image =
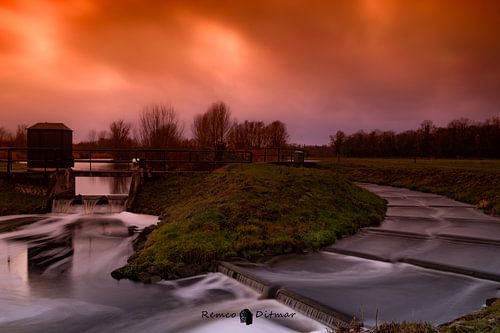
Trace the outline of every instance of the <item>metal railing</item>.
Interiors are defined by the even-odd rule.
[[[305,151],[295,149],[287,148],[261,148],[259,149],[252,149],[253,158],[253,162],[303,162],[306,155]]]
[[[5,171],[9,177],[14,171],[25,171],[30,167],[29,163],[33,164],[33,169],[46,172],[50,169],[54,169],[58,170],[64,164],[71,163],[71,160],[66,159],[63,157],[62,150],[57,148],[37,148],[15,147],[0,147],[0,171]]]
[[[279,162],[303,162],[305,152],[298,150],[286,148],[268,148],[245,150],[160,149],[144,148],[122,149],[105,148],[87,149],[75,148],[69,157],[69,151],[56,148],[0,147],[0,173],[6,173],[9,177],[13,172],[22,171],[42,171],[47,172],[76,164],[75,169],[88,165],[88,171],[96,171],[100,164],[112,164],[114,170],[128,171],[135,170],[139,167],[145,167],[158,172],[167,171],[185,164],[213,166],[230,163]]]
[[[222,151],[182,149],[155,149],[147,148],[125,149],[102,148],[96,149],[72,149],[72,158],[63,158],[62,149],[44,148],[10,147],[0,148],[0,172],[5,172],[9,177],[13,172],[30,170],[47,172],[51,170],[58,170],[63,165],[78,163],[77,167],[88,165],[88,171],[99,169],[98,164],[113,164],[113,169],[124,170],[135,170],[139,166],[148,168],[154,171],[167,171],[179,165],[186,164],[194,164],[215,165],[231,163],[251,163],[253,159],[251,151],[241,150],[226,150]],[[36,151],[36,159],[29,155]],[[36,168],[29,167],[36,164]]]

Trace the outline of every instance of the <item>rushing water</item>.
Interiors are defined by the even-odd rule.
[[[125,264],[132,251],[133,231],[157,222],[157,217],[123,212],[118,214],[87,215],[81,214],[58,214],[0,217],[0,224],[20,222],[27,219],[34,222],[11,232],[0,234],[0,332],[207,332],[325,332],[325,327],[299,314],[283,319],[257,317],[257,314],[272,313],[293,313],[294,311],[273,300],[260,299],[258,294],[239,283],[219,273],[213,273],[175,281],[163,281],[156,284],[146,285],[125,280],[117,281],[111,278],[110,271]],[[253,325],[240,324],[239,314],[246,307],[255,314]],[[237,318],[217,319],[205,318],[211,313],[228,313]]]

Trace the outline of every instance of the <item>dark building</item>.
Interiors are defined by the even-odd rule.
[[[61,123],[37,123],[27,129],[27,142],[28,150],[27,154],[28,168],[64,168],[73,167],[74,163],[72,152],[72,130]]]

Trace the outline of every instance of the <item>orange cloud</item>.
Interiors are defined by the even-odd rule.
[[[396,0],[308,1],[269,0],[245,1],[186,1],[178,2],[126,0],[120,1],[74,0],[65,1],[47,0],[34,1],[11,0],[0,2],[0,114],[4,119],[1,125],[12,128],[19,123],[31,124],[37,121],[63,121],[75,129],[75,138],[84,138],[90,129],[103,129],[113,120],[120,117],[135,122],[143,105],[153,102],[172,103],[181,114],[181,119],[187,123],[213,101],[222,99],[230,104],[237,119],[283,120],[288,123],[293,140],[305,142],[326,142],[329,134],[339,128],[350,131],[360,128],[403,129],[416,126],[424,117],[442,123],[458,117],[484,118],[498,114],[500,75],[500,44],[496,35],[500,25],[496,16],[500,3],[486,0],[425,0],[400,2]]]

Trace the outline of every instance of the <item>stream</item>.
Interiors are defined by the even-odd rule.
[[[112,214],[60,214],[9,216],[0,217],[0,223],[19,223],[23,221],[33,222],[12,232],[0,233],[0,333],[41,332],[220,332],[324,332],[324,326],[297,313],[291,318],[264,318],[266,313],[294,313],[291,309],[274,300],[259,299],[259,294],[230,278],[218,273],[212,273],[175,281],[164,281],[149,285],[123,280],[117,281],[111,278],[110,272],[126,263],[127,258],[132,254],[132,227],[140,229],[157,222],[157,217],[124,212]],[[239,313],[244,309],[249,309],[254,315],[253,322],[250,326],[240,322]],[[211,313],[226,316],[230,318],[210,318]]]

